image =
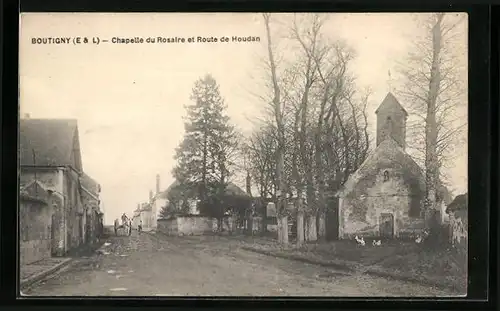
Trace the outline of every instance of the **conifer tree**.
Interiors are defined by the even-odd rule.
[[[230,169],[233,164],[232,159],[237,148],[237,141],[234,127],[229,122],[229,118],[225,113],[226,106],[220,92],[216,81],[211,75],[207,75],[203,78],[198,80],[193,89],[191,98],[193,103],[187,107],[188,114],[185,126],[185,134],[184,139],[176,151],[176,159],[178,163],[173,172],[174,176],[188,191],[195,193],[199,201],[198,210],[203,214],[221,219],[224,213],[223,199],[230,176]]]

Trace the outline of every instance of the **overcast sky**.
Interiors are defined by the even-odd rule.
[[[223,13],[189,14],[87,14],[77,13],[41,14],[22,14],[20,36],[21,114],[29,113],[32,118],[78,118],[83,167],[85,171],[102,185],[102,199],[106,223],[110,223],[123,212],[131,214],[139,202],[147,201],[149,190],[155,190],[155,174],[161,175],[161,188],[165,189],[173,180],[170,173],[175,163],[173,159],[174,149],[182,139],[184,106],[190,103],[191,90],[196,80],[207,73],[212,74],[220,85],[221,92],[226,101],[231,120],[247,132],[252,126],[248,119],[260,114],[263,105],[252,95],[253,77],[262,75],[258,59],[266,53],[265,30],[260,14]],[[388,70],[394,69],[396,60],[402,60],[408,51],[412,36],[417,30],[411,16],[406,14],[334,14],[324,29],[333,36],[344,39],[358,52],[352,68],[359,85],[373,88],[369,113],[374,117],[374,111],[388,91]],[[69,44],[55,45],[30,44],[33,37],[77,37],[97,37],[110,40],[114,37],[186,37],[254,36],[262,38],[261,42],[246,43],[164,44],[114,44],[108,43],[80,45]],[[455,194],[465,191],[467,186],[467,155],[463,151],[450,172]]]

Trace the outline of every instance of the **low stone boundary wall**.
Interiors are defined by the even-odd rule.
[[[202,235],[217,232],[218,222],[215,218],[194,215],[189,216],[180,216],[167,219],[157,219],[157,231],[161,232],[168,235],[180,236],[185,235]],[[223,231],[233,232],[236,228],[234,219],[231,217],[225,217],[223,220]]]

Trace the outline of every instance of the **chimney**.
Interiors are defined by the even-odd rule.
[[[149,192],[149,196],[150,202],[153,198],[153,192],[151,189]]]
[[[140,210],[140,206],[141,208],[140,204],[137,204],[137,210]]]
[[[160,176],[158,173],[156,176],[156,194],[159,194],[160,192]]]
[[[24,115],[24,119],[30,119],[30,114],[29,113],[25,113]]]

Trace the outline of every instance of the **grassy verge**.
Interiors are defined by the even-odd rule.
[[[246,238],[241,241],[246,247],[276,256],[316,263],[326,266],[339,267],[343,266],[347,270],[363,272],[375,275],[428,284],[436,286],[449,288],[461,293],[465,293],[467,285],[467,259],[453,250],[445,247],[437,248],[431,248],[413,242],[393,241],[387,241],[379,246],[374,246],[368,243],[363,247],[352,241],[339,241],[331,243],[315,243],[307,244],[301,247],[292,246],[284,248],[273,241],[256,238],[252,239]]]

